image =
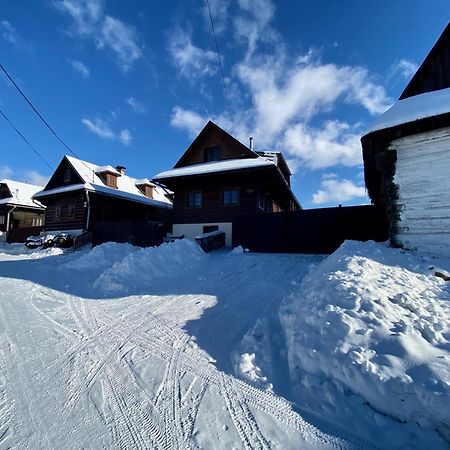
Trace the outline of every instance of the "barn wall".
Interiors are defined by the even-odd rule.
[[[397,151],[397,161],[394,182],[397,186],[398,197],[395,201],[398,213],[396,232],[393,238],[394,243],[408,249],[416,249],[420,251],[446,255],[450,254],[450,127],[431,132],[423,133],[393,141],[389,149]]]

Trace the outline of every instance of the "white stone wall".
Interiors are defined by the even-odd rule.
[[[390,148],[397,150],[397,161],[394,181],[399,188],[399,199],[397,204],[401,211],[398,225],[399,231],[395,238],[404,248],[442,255],[450,256],[450,128],[446,128],[435,131],[402,138],[392,142]]]

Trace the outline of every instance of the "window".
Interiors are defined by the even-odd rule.
[[[68,205],[67,218],[70,219],[74,219],[75,217],[76,205],[74,204],[70,204]]]
[[[201,207],[202,205],[202,193],[197,191],[198,192],[188,192],[186,195],[186,206],[189,207]]]
[[[218,161],[222,160],[221,159],[221,151],[220,147],[211,147],[213,148],[209,148],[205,149],[205,162]]]
[[[64,168],[64,176],[63,180],[65,183],[69,183],[71,180],[71,170],[70,168],[66,168],[65,170]]]
[[[54,220],[56,221],[60,221],[61,219],[61,207],[59,206],[57,207],[55,207],[54,212]]]
[[[32,226],[42,226],[43,224],[43,219],[41,218],[33,218],[32,221]]]
[[[238,205],[239,203],[239,190],[237,189],[224,189],[222,192],[222,205]]]
[[[4,225],[5,223],[5,215],[0,215],[0,225]]]
[[[258,207],[264,211],[266,210],[267,200],[267,198],[266,193],[260,190],[258,192]]]
[[[106,173],[104,176],[104,181],[106,185],[106,186],[111,187],[117,189],[117,176],[112,174]]]

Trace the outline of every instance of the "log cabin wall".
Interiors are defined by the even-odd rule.
[[[67,194],[55,195],[40,200],[47,206],[45,218],[45,231],[55,231],[74,230],[85,229],[87,216],[87,201],[84,191],[79,191],[81,192]]]
[[[394,243],[408,249],[413,249],[447,256],[450,252],[450,127],[392,141],[389,151],[396,151],[396,168],[393,180],[398,192],[391,200],[398,212],[392,236]]]
[[[204,130],[188,149],[175,166],[175,168],[187,166],[195,164],[205,163],[205,151],[210,148],[220,147],[221,152],[220,159],[223,160],[229,159],[252,158],[256,158],[255,153],[214,124],[211,123],[206,126]]]

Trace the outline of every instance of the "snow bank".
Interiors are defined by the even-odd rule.
[[[133,252],[114,264],[103,272],[94,282],[94,287],[103,291],[111,293],[125,292],[133,288],[151,285],[152,280],[173,274],[177,274],[191,268],[206,256],[199,246],[194,242],[187,239],[183,239],[169,243],[165,243],[157,247],[144,248]]]
[[[104,269],[111,266],[115,263],[123,260],[127,256],[140,249],[140,248],[127,243],[121,243],[109,242],[97,246],[88,252],[83,254],[78,258],[67,263],[63,266],[70,269],[81,270],[100,268]]]
[[[371,242],[363,243],[348,241],[305,277],[299,290],[290,296],[280,309],[280,318],[285,327],[291,378],[298,395],[314,393],[316,404],[325,403],[345,413],[339,404],[345,396],[361,397],[371,408],[373,421],[381,427],[386,421],[379,412],[403,421],[412,421],[423,427],[437,428],[444,436],[450,429],[450,284],[435,276],[425,258]]]

